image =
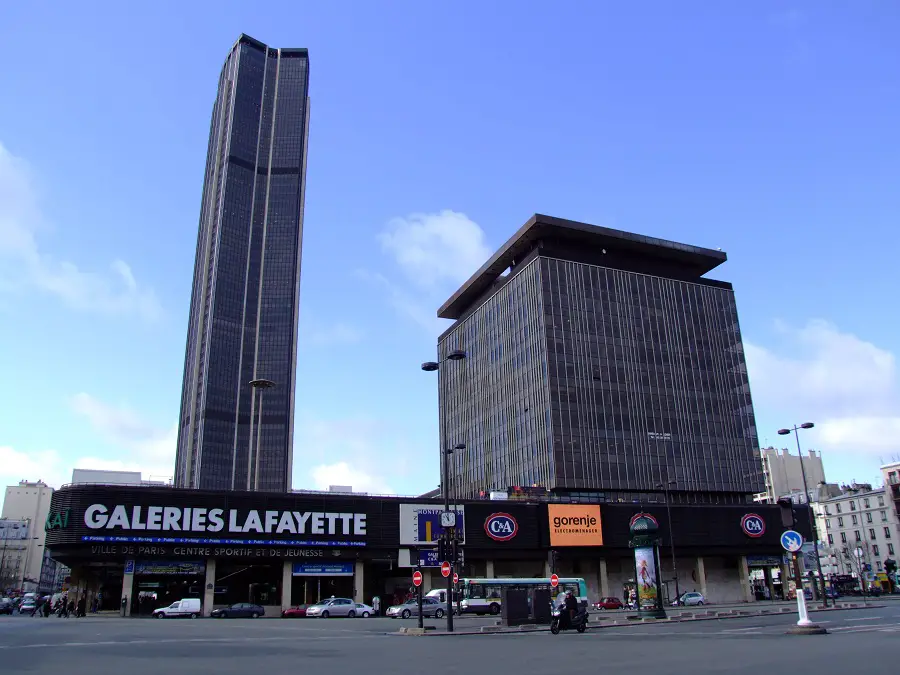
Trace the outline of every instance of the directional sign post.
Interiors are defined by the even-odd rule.
[[[417,592],[417,606],[418,612],[417,623],[419,628],[424,628],[423,603],[423,595],[421,586],[423,582],[423,576],[420,570],[417,569],[413,574],[412,580]]]
[[[798,532],[791,530],[786,530],[781,536],[781,544],[786,551],[793,553],[795,553],[801,550],[804,540],[803,536]]]
[[[444,561],[441,565],[441,572],[443,577],[449,577],[451,572],[451,566],[448,561]]]
[[[552,574],[550,578],[550,584],[552,588],[554,588],[558,587],[559,583],[559,578],[557,574]]]
[[[798,619],[796,627],[787,632],[794,634],[823,634],[828,632],[823,628],[815,624],[809,619],[806,602],[805,591],[802,577],[797,579],[797,589]],[[791,553],[795,560],[804,543],[804,538],[800,533],[793,530],[783,532],[780,539],[782,547],[787,551]],[[795,569],[799,571],[799,566],[795,565]]]

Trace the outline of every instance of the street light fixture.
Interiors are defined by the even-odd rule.
[[[671,510],[671,505],[669,491],[669,487],[677,485],[677,481],[669,481],[665,483],[656,484],[656,489],[664,489],[666,501],[669,534],[674,578],[676,595],[676,600],[680,600],[680,591],[677,567],[673,528]]]
[[[445,543],[450,553],[451,572],[447,578],[447,632],[454,632],[453,611],[453,592],[454,588],[453,573],[456,567],[456,551],[453,546],[450,534],[454,528],[445,528]],[[453,448],[442,449],[442,463],[443,467],[442,488],[444,499],[444,512],[450,514],[449,473],[449,456],[456,450],[462,450],[466,447],[464,443],[459,443]],[[447,360],[457,362],[467,358],[467,354],[464,350],[456,349],[451,351],[440,361],[429,361],[421,364],[421,369],[426,372],[440,371],[441,363]],[[442,415],[442,423],[441,444],[446,437]],[[439,386],[439,397],[442,389]]]
[[[810,527],[814,542],[813,542],[819,580],[819,584],[823,605],[823,607],[828,607],[828,603],[821,563],[818,534],[812,510],[811,501],[803,459],[798,430],[801,429],[812,429],[815,425],[811,422],[806,422],[796,426],[780,429],[776,432],[780,435],[788,435],[793,431],[795,435],[802,478]]]
[[[250,381],[249,384],[254,390],[259,392],[258,415],[255,446],[255,453],[253,440],[252,427],[248,454],[247,477],[247,490],[251,490],[251,465],[254,465],[252,486],[254,490],[259,491],[259,475],[261,432],[263,415],[263,396],[265,390],[275,387],[275,382],[261,378]],[[251,412],[251,425],[252,423],[252,410]],[[255,463],[253,460],[255,454]]]

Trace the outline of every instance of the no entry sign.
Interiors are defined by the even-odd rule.
[[[422,573],[419,571],[415,571],[413,575],[413,584],[417,587],[421,586],[423,579]]]
[[[454,573],[453,578],[453,582],[454,584],[458,584],[459,582],[459,575],[456,573]]]
[[[553,574],[550,578],[550,583],[551,587],[556,588],[559,584],[559,578],[557,574]]]
[[[441,566],[441,572],[444,578],[449,576],[451,572],[451,566],[448,561],[444,561]]]

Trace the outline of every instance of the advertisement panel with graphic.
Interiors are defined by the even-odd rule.
[[[444,534],[444,529],[441,524],[441,515],[444,511],[443,507],[432,504],[400,504],[400,544],[413,546],[426,544],[433,545]],[[451,508],[456,514],[456,529],[459,540],[465,544],[465,506],[459,505]]]
[[[635,556],[639,609],[652,609],[657,607],[658,595],[658,589],[656,573],[655,547],[642,547],[635,549]]]
[[[551,546],[556,547],[581,546],[603,546],[601,513],[600,506],[596,505],[568,504],[549,504],[548,508],[550,539]]]

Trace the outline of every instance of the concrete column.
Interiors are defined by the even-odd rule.
[[[552,575],[552,571],[551,566],[549,561],[545,561],[544,564],[544,578],[548,578]]]
[[[282,610],[292,607],[292,592],[293,570],[293,562],[289,560],[285,560],[283,564],[282,583],[281,604]]]
[[[126,612],[126,616],[132,616],[131,612],[133,600],[134,578],[133,572],[131,573],[127,573],[123,575],[122,596],[123,599],[127,599]],[[126,570],[127,569],[127,562],[126,565]],[[133,570],[133,565],[131,569]]]
[[[697,576],[697,582],[700,588],[699,592],[705,597],[707,596],[707,581],[705,571],[705,565],[703,557],[698,557],[697,560],[696,572]]]
[[[421,587],[421,591],[424,595],[431,590],[433,586],[433,575],[436,568],[424,568],[420,571],[422,571],[423,581]]]
[[[765,577],[765,581],[769,591],[769,596],[770,600],[775,600],[775,595],[774,584],[773,579],[772,568],[766,567],[764,571]]]
[[[486,563],[486,571],[485,578],[495,578],[494,573],[495,575],[494,561],[488,560]]]
[[[601,597],[607,597],[613,595],[610,591],[609,586],[607,563],[605,559],[600,559],[598,565],[598,572],[600,588],[600,593]]]
[[[738,572],[741,576],[740,580],[744,598],[744,602],[750,603],[754,601],[755,599],[750,582],[749,575],[749,568],[747,556],[741,556],[739,561]]]
[[[210,558],[205,561],[206,563],[204,591],[202,609],[204,615],[209,616],[210,612],[214,609],[215,595],[216,565],[216,559]]]
[[[360,561],[355,562],[354,577],[354,601],[357,603],[365,603],[365,590],[364,563]]]

